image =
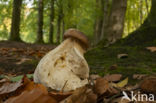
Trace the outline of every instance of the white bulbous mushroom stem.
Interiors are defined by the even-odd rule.
[[[78,54],[79,52],[81,56],[84,56],[84,53],[87,51],[84,49],[83,48],[81,45],[81,43],[80,45],[77,41],[73,40],[73,44],[75,45],[73,45],[77,52]]]
[[[51,87],[52,89],[61,90],[63,87],[65,92],[66,91],[74,90],[87,84],[88,82],[89,72],[89,68],[87,63],[84,57],[84,54],[86,51],[82,46],[76,39],[72,38],[67,38],[67,39],[63,41],[60,45],[53,50],[51,51],[42,58],[37,67],[34,74],[34,81],[38,83],[41,83],[48,87]]]

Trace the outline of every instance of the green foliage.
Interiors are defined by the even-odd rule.
[[[125,20],[124,33],[123,37],[125,37],[130,33],[136,30],[144,21],[148,15],[149,11],[150,13],[151,4],[151,0],[147,0],[147,2],[146,4],[146,0],[128,0],[127,7],[126,16]]]
[[[36,38],[37,26],[37,13],[36,8],[27,8],[27,5],[23,5],[23,8],[26,8],[21,10],[23,11],[22,12],[21,17],[22,17],[21,24],[21,30],[20,28],[21,37],[24,41],[32,43],[35,42]]]
[[[55,6],[54,4],[55,10],[55,19],[53,25],[54,23],[54,39],[56,39],[57,22],[57,18],[60,13],[60,9],[62,8],[63,12],[62,17],[65,24],[65,30],[69,28],[75,28],[79,29],[84,32],[88,35],[90,39],[92,39],[94,34],[94,24],[97,16],[102,15],[101,8],[97,8],[96,5],[96,0],[55,0]],[[38,13],[37,9],[38,5],[38,1],[36,0],[30,0],[32,1],[27,0],[23,0],[22,12],[21,17],[21,25],[20,32],[22,40],[26,42],[34,43],[36,39],[37,29],[37,19]],[[127,12],[126,15],[124,33],[124,37],[128,35],[131,32],[138,28],[143,22],[147,16],[150,9],[151,4],[151,0],[128,0]],[[7,40],[9,36],[11,23],[12,11],[12,1],[14,0],[0,0],[0,8],[1,12],[0,17],[0,40],[3,39]],[[48,0],[44,0],[44,25],[43,29],[44,35],[44,40],[47,44],[48,40],[49,34],[49,29],[50,1]],[[109,0],[109,9],[110,11],[111,7],[112,0]]]
[[[1,9],[0,18],[0,40],[3,39],[5,40],[8,39],[10,31],[11,17],[11,15],[10,15],[12,11],[12,0],[8,1],[9,0],[1,0],[0,3],[0,11]]]

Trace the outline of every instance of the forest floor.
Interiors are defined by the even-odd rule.
[[[96,73],[101,75],[102,76],[106,74],[111,74],[118,73],[123,75],[127,77],[128,76],[132,77],[134,73],[135,74],[155,74],[156,72],[156,52],[150,52],[152,51],[146,49],[146,47],[128,46],[123,46],[125,47],[119,46],[112,46],[108,47],[99,47],[89,50],[85,55],[85,57],[91,69],[92,74]],[[33,73],[33,72],[37,65],[40,59],[49,51],[56,47],[55,45],[45,44],[31,44],[15,42],[7,41],[1,41],[0,44],[0,73],[7,74],[15,74],[17,75],[22,74]],[[117,56],[121,54],[121,55],[124,54],[128,55],[124,57],[124,56],[119,59]]]
[[[142,94],[152,95],[156,95],[156,88],[155,90],[156,82],[156,47],[149,48],[141,46],[121,46],[99,47],[90,49],[85,55],[85,57],[89,65],[91,70],[91,74],[89,80],[95,85],[90,85],[90,83],[86,86],[76,89],[75,91],[64,93],[62,91],[58,92],[52,90],[47,88],[43,85],[34,83],[32,79],[34,71],[40,59],[49,51],[55,48],[57,45],[43,44],[31,44],[15,42],[7,41],[1,41],[0,44],[0,102],[5,100],[5,103],[15,103],[11,101],[16,101],[17,103],[25,103],[23,102],[31,103],[35,103],[28,100],[43,101],[40,103],[46,103],[42,100],[53,101],[48,103],[58,103],[61,101],[65,101],[63,103],[67,100],[67,103],[75,103],[75,101],[79,101],[76,103],[147,103],[145,98],[144,102],[133,102],[126,99],[122,99],[124,94],[125,93],[129,94],[132,90],[138,96]],[[153,99],[151,103],[156,103],[154,97]],[[27,76],[23,76],[23,74],[28,74]],[[46,94],[42,95],[40,94],[46,92]],[[35,97],[37,99],[31,99]],[[136,99],[137,101],[141,99]],[[22,101],[18,102],[17,101]]]
[[[6,41],[1,41],[0,44],[0,74],[17,74],[15,75],[23,74],[32,73],[36,67],[36,66],[41,58],[43,56],[49,51],[56,47],[55,45],[45,44],[31,44],[18,42]]]
[[[91,73],[97,73],[103,76],[107,74],[121,74],[126,77],[133,78],[134,75],[138,74],[155,75],[156,73],[156,49],[155,47],[151,48],[148,51],[147,47],[141,46],[117,46],[113,45],[109,47],[98,47],[91,50],[87,52],[87,53],[85,56],[91,69]],[[153,49],[153,53],[152,51]],[[120,56],[120,60],[119,58]]]

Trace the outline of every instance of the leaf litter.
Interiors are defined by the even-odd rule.
[[[97,76],[95,76],[99,78],[94,78],[94,82],[92,85],[91,83],[83,87],[79,88],[74,91],[66,92],[62,92],[51,90],[50,90],[43,85],[34,83],[33,80],[29,79],[25,74],[21,80],[14,82],[8,79],[6,81],[4,78],[0,80],[0,103],[150,103],[145,101],[143,102],[134,102],[126,100],[122,100],[123,94],[122,92],[124,91],[128,94],[132,90],[137,93],[139,90],[140,94],[145,93],[149,94],[150,93],[156,93],[156,88],[155,90],[156,84],[156,78],[155,76],[149,77],[148,76],[145,78],[140,80],[140,82],[135,85],[132,85],[128,84],[128,77],[124,79],[122,79],[122,75],[118,74],[110,74],[112,75],[107,75],[103,77]]]

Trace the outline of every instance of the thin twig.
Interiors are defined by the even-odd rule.
[[[64,85],[61,90],[61,92],[63,92],[68,80],[64,83]]]

